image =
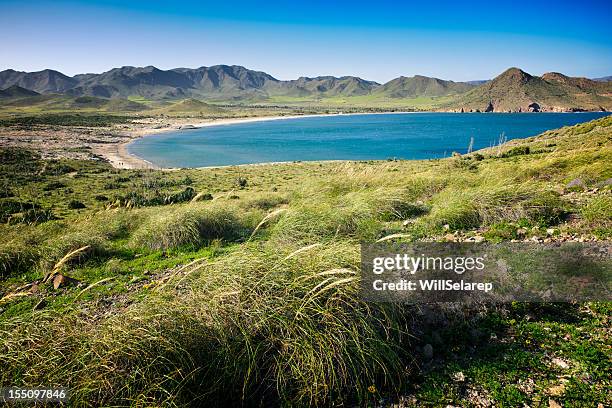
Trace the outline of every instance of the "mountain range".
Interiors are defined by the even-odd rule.
[[[312,101],[342,98],[346,102],[359,99],[374,106],[381,100],[405,101],[408,107],[410,98],[428,98],[436,109],[460,111],[556,111],[579,110],[612,110],[612,81],[607,77],[595,80],[571,77],[552,72],[540,76],[533,76],[517,68],[511,68],[489,81],[456,82],[418,75],[411,77],[402,76],[383,84],[353,76],[335,77],[331,76],[301,77],[295,80],[279,80],[264,72],[251,70],[241,66],[216,65],[208,67],[161,70],[153,66],[141,67],[124,66],[99,74],[80,74],[71,77],[50,69],[36,72],[21,72],[10,69],[0,72],[0,99],[24,97],[36,98],[38,94],[61,94],[73,97],[93,97],[107,99],[124,99],[137,97],[146,100],[176,100],[189,99],[232,102],[262,102],[306,98]]]

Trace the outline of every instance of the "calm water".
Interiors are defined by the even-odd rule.
[[[129,152],[162,167],[196,167],[286,161],[327,160],[360,160],[393,158],[410,159],[425,159],[449,156],[453,151],[466,153],[470,142],[470,138],[474,136],[474,149],[488,147],[497,143],[502,132],[508,140],[532,136],[546,130],[587,121],[607,115],[604,113],[540,113],[536,114],[476,113],[463,114],[443,113],[410,113],[406,114],[371,114],[302,118],[217,126],[159,134],[139,139],[128,146]]]

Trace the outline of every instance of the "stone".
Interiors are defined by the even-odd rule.
[[[54,289],[58,289],[59,287],[71,285],[79,283],[77,282],[79,281],[75,279],[61,274],[56,274],[53,278],[53,285]]]
[[[541,109],[539,104],[538,104],[534,102],[529,105],[528,106],[528,111],[531,112],[540,112]]]
[[[563,360],[559,358],[553,358],[552,361],[552,363],[559,367],[563,369],[567,369],[569,368],[569,364]]]
[[[582,179],[578,178],[576,178],[568,183],[566,186],[567,189],[583,189],[585,188],[585,184]]]

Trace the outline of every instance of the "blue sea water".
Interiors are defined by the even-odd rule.
[[[509,140],[537,135],[543,131],[584,122],[604,116],[608,113],[589,112],[585,113],[539,113],[535,114],[515,113],[436,113],[368,114],[313,117],[214,126],[158,134],[139,139],[128,145],[128,152],[161,167],[199,167],[271,162],[320,160],[362,160],[395,158],[400,159],[426,159],[447,157],[454,152],[465,153],[473,136],[475,150],[497,144],[502,133]]]

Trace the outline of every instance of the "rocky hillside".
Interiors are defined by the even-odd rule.
[[[79,81],[75,78],[69,77],[57,71],[48,69],[36,72],[21,72],[10,69],[0,72],[0,89],[5,89],[15,85],[33,91],[40,93],[52,93],[57,92],[62,93],[77,86]]]
[[[312,78],[306,77],[301,77],[296,80],[286,81],[279,81],[267,85],[266,90],[269,94],[274,95],[303,96],[353,96],[366,95],[381,85],[373,81],[368,81],[358,77],[350,76],[341,77],[325,76],[320,76]]]
[[[422,96],[442,96],[458,94],[472,89],[475,85],[467,83],[460,83],[422,76],[397,78],[383,85],[354,76],[333,77],[335,76],[306,77],[285,81],[279,80],[264,72],[251,70],[240,66],[217,65],[193,69],[181,68],[162,70],[152,66],[115,68],[100,74],[83,74],[68,77],[56,71],[49,70],[31,73],[8,70],[0,72],[0,89],[16,85],[42,93],[64,93],[74,96],[93,96],[107,98],[126,98],[132,96],[137,96],[153,100],[194,98],[220,100],[262,100],[275,96],[304,97],[343,97],[362,96],[371,94],[393,98],[412,98]]]
[[[39,93],[21,87],[17,85],[15,85],[3,90],[0,89],[0,99],[19,98],[34,96],[39,95]]]
[[[585,78],[575,78],[556,73],[547,73],[541,77],[533,76],[517,68],[510,68],[492,80],[458,97],[444,108],[457,111],[506,112],[524,112],[551,111],[555,112],[593,110],[612,110],[612,83],[606,82],[600,82]]]

